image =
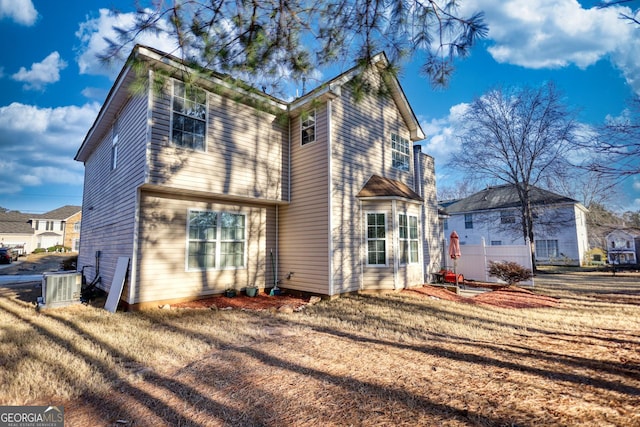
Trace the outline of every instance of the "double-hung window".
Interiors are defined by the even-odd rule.
[[[558,257],[559,253],[558,246],[558,240],[536,240],[535,247],[536,257],[542,259],[548,259]]]
[[[399,229],[400,255],[400,263],[403,264],[418,263],[418,220],[416,216],[409,216],[405,214],[399,214]]]
[[[383,213],[367,213],[367,265],[386,265],[386,215]]]
[[[315,109],[302,114],[300,119],[301,121],[301,145],[303,145],[314,142],[316,137],[315,133],[316,113]]]
[[[205,90],[190,85],[186,85],[180,81],[174,80],[173,85],[172,108],[172,130],[171,141],[177,146],[197,150],[204,151],[205,147],[206,123],[207,97]]]
[[[465,225],[465,229],[473,229],[473,215],[471,214],[464,214]]]
[[[502,224],[515,224],[516,220],[514,211],[500,211],[501,223]]]
[[[409,171],[409,163],[410,159],[409,146],[409,141],[394,133],[392,133],[391,136],[392,160],[392,164],[393,168],[398,169],[404,171]]]
[[[244,214],[237,214],[222,212],[189,210],[187,268],[191,270],[244,268],[245,264],[245,251],[246,247],[245,228],[246,219]]]

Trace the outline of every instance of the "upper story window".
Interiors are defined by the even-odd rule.
[[[407,139],[403,138],[393,132],[391,136],[392,160],[392,166],[397,169],[405,171],[409,171],[409,164],[410,160],[409,149],[409,142]]]
[[[472,214],[464,214],[465,224],[465,229],[473,229],[473,218]]]
[[[81,221],[79,221],[74,224],[74,232],[80,232],[81,230]]]
[[[386,215],[383,213],[367,213],[367,265],[386,265]]]
[[[245,267],[245,251],[246,247],[245,240],[245,215],[211,211],[189,211],[187,267],[190,270],[221,269],[238,269]]]
[[[172,117],[172,131],[171,140],[175,145],[196,150],[204,151],[205,147],[206,127],[207,96],[205,91],[199,88],[190,85],[188,86],[180,81],[174,80],[173,85],[172,108],[173,112]]]
[[[500,215],[501,224],[513,224],[516,222],[515,213],[512,211],[502,211],[501,210]]]
[[[300,118],[301,122],[301,146],[315,141],[315,133],[316,113],[315,109],[310,111],[302,114]]]
[[[416,216],[409,216],[405,214],[399,214],[399,230],[400,252],[400,263],[403,264],[417,263],[419,261],[418,256],[418,220]]]
[[[111,170],[115,170],[117,168],[118,150],[118,144],[119,122],[117,118],[114,122],[112,130],[112,137],[111,160]]]

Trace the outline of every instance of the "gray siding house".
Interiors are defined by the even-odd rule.
[[[89,281],[99,274],[106,291],[111,284],[118,257],[130,258],[122,300],[134,308],[201,298],[248,286],[267,288],[277,282],[280,288],[327,296],[356,291],[406,288],[423,284],[426,276],[440,265],[439,239],[433,159],[411,145],[425,137],[396,78],[383,78],[378,68],[387,64],[383,53],[366,69],[354,68],[290,103],[243,86],[229,85],[223,75],[198,78],[190,84],[183,83],[185,65],[177,58],[148,47],[136,46],[130,55],[146,66],[142,78],[155,82],[157,73],[170,77],[163,80],[162,88],[131,92],[132,83],[142,77],[130,66],[124,67],[75,157],[86,165],[79,263]],[[356,75],[387,88],[389,96],[369,95],[356,102],[351,84]]]
[[[444,209],[448,215],[443,227],[445,236],[453,230],[459,234],[461,244],[481,244],[483,239],[485,245],[503,245],[526,244],[522,234],[520,210],[521,202],[513,185],[501,185],[487,188],[460,200],[441,202],[440,207]],[[534,219],[535,254],[537,264],[558,264],[581,265],[585,262],[585,253],[589,250],[586,221],[587,209],[576,200],[536,187],[531,187],[531,201]]]

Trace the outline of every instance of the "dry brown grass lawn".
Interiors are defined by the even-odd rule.
[[[135,425],[140,426],[176,425],[248,426],[441,425],[445,426],[484,425],[542,425],[627,426],[640,425],[640,282],[638,275],[568,274],[560,276],[543,275],[538,278],[536,292],[560,298],[559,306],[530,309],[508,309],[436,299],[411,293],[355,296],[326,301],[292,314],[263,311],[181,309],[111,314],[96,307],[76,306],[39,313],[13,289],[0,289],[0,364],[1,404],[64,404],[67,426]]]

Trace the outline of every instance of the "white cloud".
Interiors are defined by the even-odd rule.
[[[7,17],[17,23],[22,25],[29,26],[33,25],[37,19],[38,14],[31,0],[0,0],[0,19]]]
[[[81,46],[77,58],[80,74],[105,75],[113,78],[120,70],[126,58],[115,58],[112,63],[107,64],[98,57],[106,52],[108,45],[106,39],[118,41],[118,34],[113,28],[129,28],[134,24],[135,13],[127,13],[115,14],[107,9],[99,9],[99,18],[91,18],[82,23],[75,35],[81,40]],[[171,53],[176,50],[177,43],[166,34],[156,35],[149,33],[145,33],[129,43],[123,51],[127,56],[136,43],[150,46],[165,52]]]
[[[67,63],[61,59],[58,52],[54,51],[49,55],[40,63],[33,63],[29,71],[25,67],[21,67],[19,71],[12,75],[12,79],[25,83],[24,88],[27,89],[39,90],[44,88],[48,84],[57,82],[60,78],[60,71],[66,67]]]
[[[558,68],[574,65],[585,68],[604,58],[609,58],[615,66],[621,70],[628,82],[636,92],[640,94],[640,44],[637,27],[619,18],[620,12],[631,13],[630,9],[622,6],[585,9],[575,0],[470,0],[463,3],[462,13],[479,10],[484,11],[489,30],[488,38],[494,43],[487,49],[497,62],[512,64],[534,69],[547,68]]]
[[[444,166],[449,160],[452,154],[459,150],[460,146],[460,141],[456,134],[457,130],[461,128],[461,119],[469,106],[466,102],[451,107],[448,116],[440,119],[433,119],[429,122],[422,121],[421,126],[427,136],[426,141],[422,143],[423,150],[422,151],[434,157],[440,167]]]
[[[3,149],[0,165],[0,181],[13,183],[0,189],[0,193],[10,194],[19,192],[25,187],[29,187],[47,184],[60,184],[83,185],[83,165],[73,160],[77,150],[99,111],[100,105],[96,103],[79,106],[70,106],[54,108],[45,108],[17,103],[13,103],[7,106],[0,107],[0,145]]]

